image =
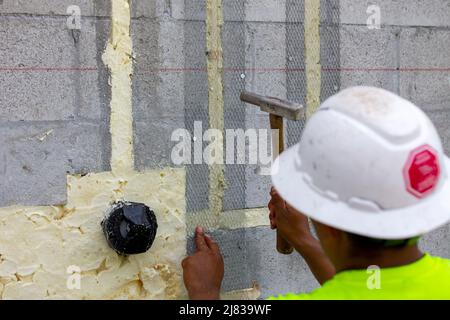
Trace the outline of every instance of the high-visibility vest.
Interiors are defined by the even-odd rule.
[[[365,270],[352,270],[340,272],[322,286],[309,294],[290,294],[269,298],[279,300],[349,300],[414,300],[418,299],[423,300],[429,299],[446,300],[450,300],[450,260],[448,260],[426,254],[423,258],[413,263],[399,267],[385,268],[378,269],[374,266]]]

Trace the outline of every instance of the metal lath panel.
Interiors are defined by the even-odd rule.
[[[194,137],[194,123],[198,122],[202,124],[203,131],[207,129],[209,125],[208,106],[208,82],[206,70],[206,49],[205,30],[206,30],[204,9],[205,7],[205,0],[195,0],[197,1],[185,0],[184,43],[185,64],[184,73],[185,111],[185,126],[192,136],[191,146],[194,146],[194,138],[202,142],[202,136]],[[186,181],[187,179],[186,191],[187,212],[192,213],[208,209],[209,205],[208,192],[209,194],[208,179],[209,169],[207,164],[195,164],[186,165]],[[193,160],[193,151],[192,153],[192,162]]]
[[[245,88],[246,83],[245,79],[246,39],[245,12],[245,1],[229,0],[224,0],[224,24],[222,36],[223,42],[224,72],[224,123],[225,129],[246,129],[246,105],[240,101],[240,94]],[[246,164],[236,164],[237,151],[234,156],[235,164],[227,164],[225,167],[226,190],[225,190],[223,207],[225,211],[245,208],[246,200],[246,190],[247,186],[245,174]]]
[[[287,82],[287,99],[301,104],[306,106],[306,88],[305,65],[305,59],[304,55],[305,49],[304,24],[304,1],[292,0],[286,0],[286,56]],[[286,143],[288,147],[292,146],[299,141],[305,124],[306,119],[297,122],[291,121],[286,122],[287,129],[286,132]]]
[[[325,100],[329,97],[337,93],[340,89],[340,9],[340,0],[321,0],[321,54],[322,76],[321,101]]]
[[[248,69],[254,64],[255,55],[249,53],[252,26],[264,24],[285,27],[285,47],[279,47],[285,57],[285,67],[266,65],[264,72],[285,73],[286,99],[306,105],[306,95],[305,34],[305,13],[303,0],[288,0],[280,1],[280,5],[285,5],[285,21],[246,21],[246,11],[250,2],[237,0],[223,0],[224,24],[222,31],[222,38],[224,69],[223,75],[224,89],[224,129],[250,129],[255,121],[255,127],[261,126],[263,115],[255,115],[257,111],[247,111],[248,107],[239,100],[239,95],[246,88],[251,90],[253,83],[253,75],[261,70]],[[202,121],[204,131],[208,126],[208,88],[206,68],[205,19],[205,0],[201,1],[185,1],[185,66],[185,118],[187,130],[193,132],[194,121]],[[320,96],[322,101],[340,89],[339,0],[321,0],[321,41],[310,45],[321,45],[321,62],[322,66]],[[262,196],[251,197],[255,184],[262,184],[259,189],[264,190],[270,188],[270,179],[257,178],[254,166],[238,164],[225,164],[225,189],[223,203],[223,211],[260,207],[264,207],[266,203]],[[187,166],[187,204],[188,212],[196,212],[208,209],[208,167],[205,163]],[[292,146],[300,140],[306,119],[296,122],[286,120],[286,146]],[[245,151],[248,159],[248,150]]]
[[[304,0],[277,0],[281,6],[285,6],[285,18],[280,20],[280,15],[270,15],[262,8],[254,8],[258,1],[223,0],[224,24],[222,30],[224,101],[223,114],[214,116],[223,116],[225,129],[247,129],[264,127],[269,128],[268,116],[241,102],[239,96],[244,89],[255,90],[262,94],[273,94],[264,90],[274,88],[289,100],[306,105],[306,98]],[[185,65],[185,127],[193,134],[195,121],[200,121],[205,131],[209,125],[205,14],[205,0],[185,0],[185,41],[184,45]],[[223,211],[263,207],[267,205],[267,192],[270,187],[270,177],[258,177],[254,165],[225,164],[225,188],[223,202]],[[214,236],[219,243],[226,262],[226,274],[223,285],[224,291],[251,287],[253,280],[258,280],[257,266],[251,268],[247,266],[250,250],[245,227],[243,223],[242,229],[230,231],[220,230],[212,231]],[[329,97],[339,85],[339,72],[335,72],[339,67],[339,25],[331,23],[339,21],[337,1],[322,0],[322,28],[323,40],[312,45],[321,45],[321,62],[324,68],[334,72],[322,72],[321,98]],[[206,227],[217,226],[217,216],[210,212],[208,195],[215,190],[209,190],[209,167],[205,164],[193,164],[187,166],[187,196],[188,226],[199,224]],[[286,138],[287,145],[291,146],[299,141],[305,124],[305,120],[297,122],[287,121]],[[192,252],[195,246],[190,234],[188,251]],[[255,14],[259,9],[265,16],[259,20]],[[252,21],[248,21],[249,4],[252,11]],[[262,86],[257,80],[260,74],[264,82]],[[263,42],[272,40],[277,41],[277,45]],[[273,61],[266,56],[276,57],[278,62]],[[268,51],[263,50],[267,44]],[[267,62],[261,66],[261,61]]]

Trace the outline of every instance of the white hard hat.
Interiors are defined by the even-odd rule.
[[[405,239],[421,235],[450,221],[450,181],[448,177],[450,161],[444,154],[440,139],[434,126],[424,112],[410,102],[386,90],[368,87],[354,87],[342,91],[324,102],[307,123],[300,142],[282,154],[275,162],[272,169],[272,177],[275,188],[289,204],[314,220],[341,230],[377,239]]]

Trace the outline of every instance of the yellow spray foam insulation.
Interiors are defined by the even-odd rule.
[[[105,64],[109,67],[111,75],[110,83],[111,85],[111,100],[110,104],[111,108],[110,124],[111,142],[111,167],[113,172],[131,171],[134,167],[133,154],[133,128],[132,105],[132,79],[133,67],[132,42],[130,32],[131,14],[128,0],[112,0],[112,22],[110,39],[102,58]]]
[[[0,209],[0,291],[2,299],[58,299],[170,299],[186,297],[182,279],[181,261],[186,254],[185,187],[185,170],[171,168],[140,173],[133,171],[133,124],[131,97],[132,55],[132,44],[130,34],[130,8],[127,0],[112,0],[112,26],[111,37],[103,57],[111,72],[111,130],[112,145],[111,172],[67,177],[68,203],[63,206],[35,207],[13,207]],[[121,257],[108,247],[100,226],[105,214],[110,210],[111,204],[118,200],[124,200],[145,203],[155,211],[159,226],[156,238],[151,249],[143,254]]]
[[[207,62],[209,105],[209,124],[210,128],[219,130],[224,133],[224,105],[223,82],[223,62],[222,39],[223,14],[222,11],[222,0],[207,0],[206,5],[206,34],[207,56]],[[225,186],[224,169],[223,164],[212,164],[209,169],[209,208],[212,218],[218,218],[222,211]],[[216,144],[217,159],[223,159],[223,135],[221,134]]]
[[[305,22],[304,26],[305,42],[305,55],[306,77],[307,92],[306,97],[307,114],[308,118],[316,111],[320,104],[321,84],[321,68],[320,55],[321,51],[320,38],[320,0],[305,0]]]
[[[212,219],[210,217],[211,213],[207,210],[190,215],[188,222],[187,229],[192,230],[195,226],[199,225],[203,226],[206,230],[211,231],[217,229],[226,230],[232,230],[244,228],[248,228],[268,226],[269,224],[269,213],[267,208],[256,208],[252,209],[246,209],[227,211],[221,213],[218,220],[216,218]]]
[[[185,185],[185,170],[171,168],[140,173],[134,171],[133,156],[133,138],[132,95],[131,79],[133,70],[132,63],[132,44],[130,34],[130,6],[127,0],[112,0],[112,26],[111,37],[102,59],[111,71],[111,135],[112,143],[111,172],[68,177],[68,205],[41,207],[19,207],[0,208],[0,294],[3,299],[177,299],[186,297],[180,263],[186,254]],[[151,249],[147,253],[125,257],[118,256],[107,244],[99,224],[114,201],[123,200],[146,203],[155,211],[159,226],[157,236]],[[207,0],[207,36],[210,127],[223,131],[223,68],[221,38],[222,19],[222,5],[220,0]],[[266,209],[242,210],[222,213],[223,194],[225,187],[223,165],[212,165],[210,172],[210,212],[215,218],[212,228],[222,227],[226,229],[266,225]],[[261,294],[256,286],[249,289],[224,293],[223,298],[256,299]]]
[[[72,176],[68,178],[68,204],[64,206],[44,207],[16,207],[0,209],[0,287],[3,299],[108,299],[115,298],[138,299],[173,299],[185,297],[186,293],[182,281],[182,270],[180,264],[186,253],[185,190],[185,174],[183,169],[164,169],[166,170],[127,174],[126,178],[118,177],[111,173],[90,174],[84,177]],[[159,226],[157,236],[151,249],[143,254],[121,257],[109,248],[100,227],[100,223],[112,202],[120,199],[145,203],[155,210]],[[79,276],[79,288],[67,284]]]

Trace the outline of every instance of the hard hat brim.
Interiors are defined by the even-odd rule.
[[[450,221],[450,179],[446,179],[444,183],[433,194],[422,200],[418,204],[404,208],[374,212],[363,211],[349,206],[346,202],[332,199],[321,194],[312,188],[305,179],[296,162],[298,150],[298,145],[289,149],[278,157],[272,168],[272,180],[275,187],[283,198],[293,207],[314,220],[341,230],[369,237],[381,239],[406,239],[424,234],[446,224]],[[450,159],[445,157],[445,172],[450,173]]]

